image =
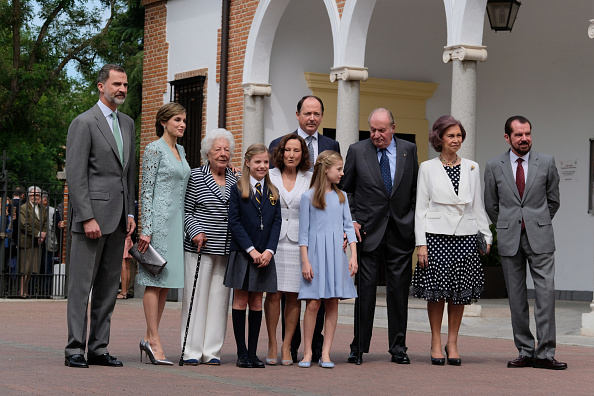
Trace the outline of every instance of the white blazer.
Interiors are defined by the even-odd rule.
[[[308,171],[298,171],[295,185],[292,191],[287,194],[283,187],[282,176],[278,167],[270,170],[269,175],[272,183],[279,189],[282,220],[281,229],[279,239],[280,240],[287,236],[292,241],[297,243],[299,238],[299,212],[301,196],[304,192],[308,190],[311,182],[312,173]]]
[[[475,235],[480,230],[488,244],[492,244],[492,236],[482,198],[482,193],[480,181],[480,170],[476,162],[462,158],[458,194],[457,196],[454,190],[453,185],[439,158],[435,158],[422,163],[419,168],[415,216],[415,237],[417,246],[426,245],[426,233],[453,235]]]

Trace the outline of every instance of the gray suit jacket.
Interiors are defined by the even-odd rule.
[[[118,225],[123,214],[133,215],[134,207],[135,148],[134,141],[135,137],[134,122],[129,116],[118,112],[118,120],[122,136],[124,157],[122,166],[114,136],[98,104],[78,116],[71,124],[68,131],[66,155],[66,172],[69,195],[69,201],[73,208],[73,216],[71,226],[73,232],[84,232],[83,222],[93,218],[97,221],[103,235],[112,233]]]
[[[526,233],[531,248],[536,254],[551,253],[555,251],[554,234],[552,224],[552,219],[560,206],[559,191],[559,178],[554,158],[549,155],[531,151],[528,163],[527,177],[523,199],[520,198],[513,173],[508,151],[494,158],[487,163],[484,176],[485,188],[484,198],[486,211],[492,222],[496,225],[499,254],[505,256],[514,256],[519,248],[522,219],[524,220]]]
[[[417,148],[415,144],[393,137],[396,141],[397,155],[395,175],[391,194],[387,193],[382,180],[376,148],[369,138],[353,144],[349,147],[344,167],[344,175],[340,185],[349,195],[350,207],[353,221],[357,221],[363,228],[366,233],[363,247],[363,251],[371,251],[377,248],[383,237],[387,226],[389,216],[393,218],[401,235],[406,238],[412,249],[414,245],[414,223],[418,167]]]

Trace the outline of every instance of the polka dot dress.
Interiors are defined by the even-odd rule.
[[[479,259],[476,235],[466,235],[458,236],[427,233],[428,261],[428,266],[424,268],[416,267],[411,283],[414,297],[433,302],[445,300],[455,304],[470,304],[478,299],[484,288],[484,273]],[[460,178],[460,165],[452,167],[444,167],[453,185],[457,195]]]

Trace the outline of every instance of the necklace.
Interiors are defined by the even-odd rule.
[[[458,160],[458,158],[457,154],[454,160],[450,162],[445,160],[440,153],[439,157],[442,164],[449,167],[453,167],[454,165]]]

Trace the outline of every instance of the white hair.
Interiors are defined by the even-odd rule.
[[[33,192],[37,192],[41,193],[42,191],[39,187],[35,186],[30,186],[28,189],[28,194],[35,193]]]
[[[207,133],[201,143],[201,148],[200,152],[203,163],[204,164],[208,163],[208,154],[212,147],[214,143],[217,139],[225,139],[228,141],[230,149],[230,156],[229,160],[231,160],[234,152],[235,146],[235,141],[233,135],[227,130],[222,128],[218,128],[211,131]]]

